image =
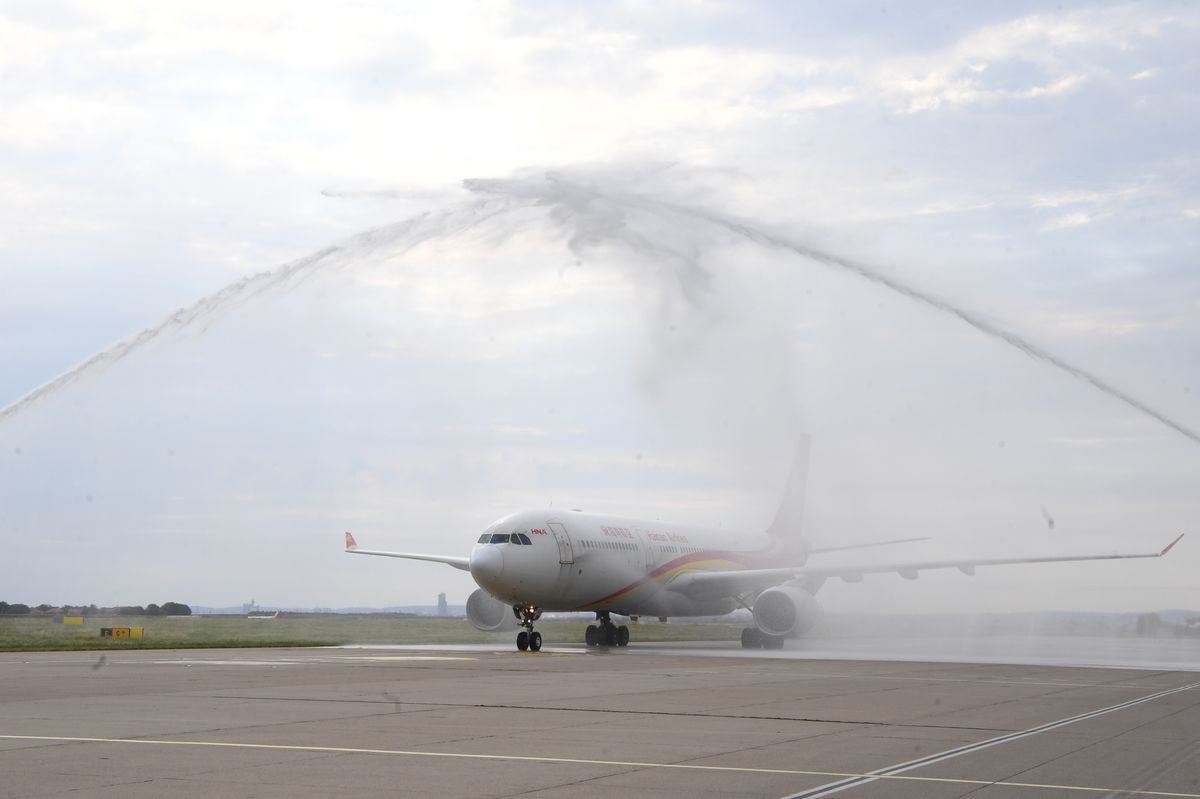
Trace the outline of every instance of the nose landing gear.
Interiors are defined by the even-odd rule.
[[[539,608],[515,606],[513,609],[521,624],[525,629],[517,635],[517,648],[521,651],[529,651],[538,652],[542,647],[542,635],[533,629],[533,623],[542,616]]]
[[[596,612],[598,625],[589,625],[585,632],[585,641],[588,646],[611,647],[617,646],[622,647],[627,646],[629,642],[629,629],[623,625],[618,626],[613,624],[608,611]]]

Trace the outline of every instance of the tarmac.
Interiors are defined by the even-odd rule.
[[[22,653],[0,654],[0,797],[455,797],[931,797],[1200,797],[1200,673],[1180,669],[827,659],[810,650],[740,657],[735,648],[633,645],[625,649],[554,648],[535,654],[490,647],[427,647]]]

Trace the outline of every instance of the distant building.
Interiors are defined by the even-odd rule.
[[[439,593],[438,597],[437,612],[437,616],[448,616],[449,614],[447,601],[445,593]]]

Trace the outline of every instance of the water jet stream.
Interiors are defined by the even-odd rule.
[[[699,255],[637,232],[629,223],[630,211],[638,210],[664,221],[691,220],[768,248],[785,251],[864,279],[920,304],[957,319],[986,336],[1010,346],[1094,388],[1199,444],[1200,434],[1094,374],[1072,364],[1048,350],[961,307],[886,274],[871,265],[813,247],[730,216],[633,193],[606,191],[556,171],[499,179],[469,179],[462,185],[477,196],[475,200],[364,232],[285,266],[241,279],[174,312],[163,321],[96,354],[0,409],[0,423],[70,384],[86,374],[123,359],[166,332],[181,329],[270,291],[288,291],[320,270],[353,266],[348,257],[366,254],[386,244],[404,252],[434,238],[463,233],[512,212],[533,207],[548,209],[548,218],[569,231],[568,246],[577,251],[607,240],[620,242],[654,262],[674,265],[678,290],[689,303],[700,304],[708,272],[699,264]]]
[[[865,263],[833,254],[767,231],[735,218],[694,207],[656,200],[643,196],[624,196],[612,195],[565,180],[554,174],[548,174],[545,183],[572,197],[573,203],[554,198],[552,191],[546,194],[546,202],[578,207],[581,197],[596,200],[614,201],[702,221],[765,247],[787,251],[832,268],[848,272],[937,311],[953,316],[984,335],[1018,349],[1026,355],[1053,367],[1150,417],[1200,445],[1200,433],[1171,418],[1091,372],[1070,363],[1046,349],[967,310],[923,290],[896,279]],[[482,192],[511,193],[515,196],[531,196],[528,189],[512,187],[510,180],[475,180],[466,182],[468,188]]]
[[[318,271],[339,266],[337,256],[362,255],[386,244],[401,244],[401,250],[407,250],[438,236],[463,232],[512,208],[511,204],[492,199],[479,201],[433,213],[425,213],[401,222],[365,231],[336,245],[324,248],[308,256],[271,270],[244,277],[174,312],[158,323],[95,354],[0,409],[0,423],[95,371],[118,362],[166,333],[186,328],[199,320],[211,318],[255,297],[271,291],[286,292],[298,286]]]

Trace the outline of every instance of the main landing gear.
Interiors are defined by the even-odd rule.
[[[783,649],[784,637],[767,634],[755,627],[745,627],[741,634],[741,644],[743,649]]]
[[[589,625],[585,632],[585,641],[588,646],[611,647],[616,646],[623,647],[628,645],[629,639],[629,629],[623,625],[618,626],[613,624],[608,611],[596,613],[598,625]]]
[[[541,617],[541,612],[538,608],[517,606],[513,608],[520,621],[521,626],[526,628],[517,635],[517,647],[521,652],[528,651],[539,652],[542,646],[542,635],[533,629],[533,623]]]

